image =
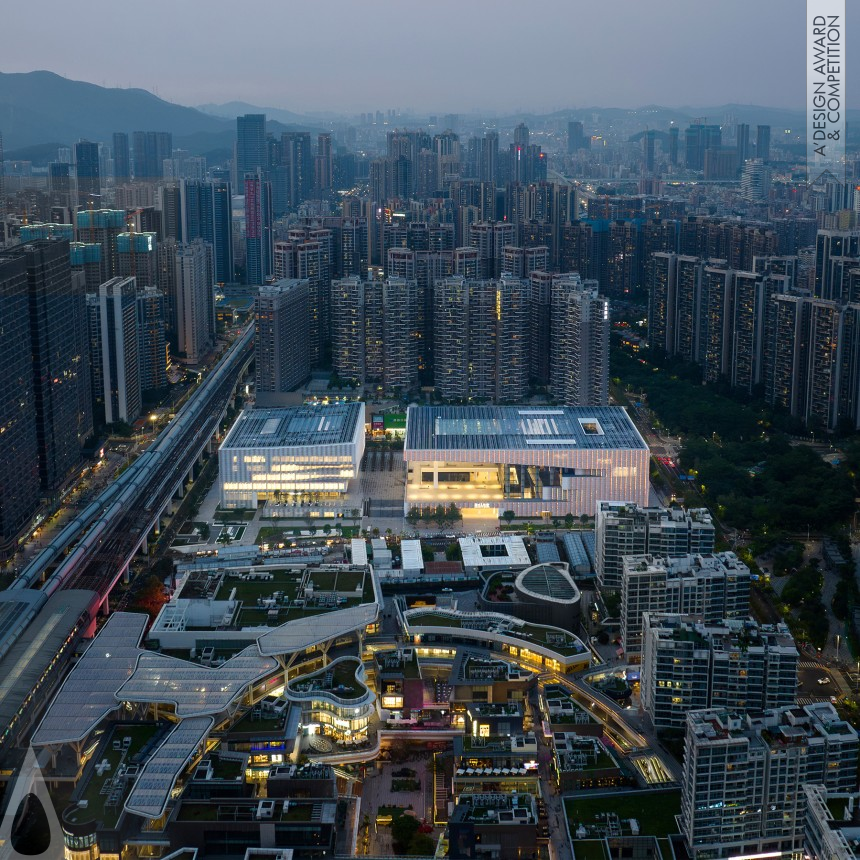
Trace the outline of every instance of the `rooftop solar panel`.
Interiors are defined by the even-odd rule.
[[[523,410],[512,407],[476,406],[410,406],[407,415],[406,450],[476,449],[481,450],[537,448],[565,446],[601,450],[630,449],[643,450],[647,446],[626,411],[619,407],[569,407],[541,411]]]
[[[290,447],[347,443],[352,441],[358,423],[364,423],[364,408],[362,403],[336,403],[274,409],[248,409],[242,412],[222,445],[222,449],[236,449],[262,447]]]
[[[173,788],[184,767],[191,759],[200,744],[204,741],[214,722],[214,717],[197,717],[183,720],[174,728],[142,769],[125,804],[127,811],[152,819],[158,818],[163,814]]]

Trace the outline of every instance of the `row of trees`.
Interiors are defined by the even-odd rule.
[[[406,516],[406,520],[414,527],[422,522],[429,523],[435,522],[440,528],[460,522],[463,519],[461,511],[454,502],[447,506],[440,504],[434,508],[430,507],[423,509],[412,507]]]
[[[784,587],[781,596],[782,602],[791,609],[790,623],[797,638],[806,638],[817,648],[824,648],[829,634],[829,625],[822,599],[823,576],[817,565],[817,559],[797,569]]]
[[[500,518],[504,520],[506,524],[510,525],[516,517],[515,511],[510,510],[506,510],[502,513]],[[563,523],[565,528],[572,529],[577,519],[570,511],[564,518]],[[562,526],[562,520],[554,517],[551,521],[553,529],[559,530]],[[582,514],[579,518],[579,522],[584,525],[588,523],[589,519],[588,514]]]

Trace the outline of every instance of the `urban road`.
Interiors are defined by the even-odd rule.
[[[253,328],[249,326],[201,381],[196,390],[149,448],[118,478],[106,486],[96,499],[74,517],[53,540],[32,559],[9,589],[39,588],[44,598],[62,588],[92,589],[105,599],[139,548],[146,550],[149,530],[157,527],[175,492],[183,487],[185,476],[192,471],[197,459],[218,431],[220,422],[253,355]],[[18,633],[31,621],[41,604],[32,606]],[[11,642],[3,641],[3,651],[8,650]]]
[[[224,356],[209,375],[201,383],[197,398],[190,399],[154,444],[159,445],[164,438],[170,443],[163,446],[162,455],[148,470],[145,478],[137,486],[136,499],[119,513],[109,525],[99,543],[66,581],[64,587],[92,590],[104,595],[108,593],[132,558],[142,541],[145,549],[146,534],[159,520],[160,515],[170,501],[179,481],[192,470],[197,459],[210,440],[217,434],[220,422],[246,369],[253,352],[253,334],[250,328]],[[170,439],[171,429],[179,430]]]

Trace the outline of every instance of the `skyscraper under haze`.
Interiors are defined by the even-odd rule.
[[[745,162],[750,156],[749,125],[745,123],[739,123],[736,128],[736,144],[738,156],[738,163],[741,168]]]
[[[162,178],[164,174],[163,163],[165,159],[170,159],[172,155],[172,136],[169,132],[137,131],[133,133],[133,160],[134,176],[136,180],[153,180]]]
[[[244,182],[245,196],[246,244],[246,283],[250,285],[262,285],[273,275],[273,240],[272,223],[273,219],[270,183],[264,179],[262,171],[258,170],[253,174],[246,174]]]
[[[568,124],[568,153],[572,154],[581,149],[589,148],[590,140],[585,137],[583,127],[583,123],[579,121],[570,121]]]
[[[95,204],[98,208],[101,191],[100,176],[99,147],[97,143],[82,140],[75,143],[74,150],[78,195],[78,205],[83,207]]]
[[[113,159],[114,179],[118,182],[127,182],[130,178],[131,174],[130,169],[131,164],[130,160],[129,139],[126,133],[118,132],[113,134]]]
[[[268,394],[292,391],[307,379],[310,369],[308,344],[309,296],[309,285],[307,280],[293,279],[282,279],[273,284],[262,287],[255,301],[256,321],[255,348],[256,390],[259,399]]]
[[[119,422],[130,424],[136,420],[142,409],[136,282],[134,277],[116,277],[100,285],[98,301],[99,321],[99,337],[101,356],[101,373],[93,375],[102,380],[105,415],[105,419],[108,424]]]
[[[215,344],[215,325],[214,296],[212,278],[212,247],[200,239],[193,242],[180,244],[176,247],[175,260],[175,291],[177,334],[177,344],[180,357],[188,364],[199,364]]]
[[[609,355],[610,326],[608,301],[598,293],[597,281],[582,281],[577,273],[553,276],[551,291],[550,390],[556,400],[566,405],[579,406],[604,406],[608,404]]]
[[[140,363],[140,381],[142,393],[156,392],[167,385],[166,303],[164,294],[152,285],[138,288],[136,299],[137,309],[138,350]]]
[[[686,129],[685,136],[686,158],[686,167],[691,170],[704,170],[705,152],[712,148],[719,148],[722,142],[721,127],[717,125],[709,125],[699,122],[695,122]]]
[[[181,235],[185,243],[200,239],[210,244],[213,250],[214,276],[215,283],[230,283],[234,280],[233,264],[231,183],[223,180],[204,181],[196,180],[183,180],[179,185]]]
[[[756,158],[760,159],[765,163],[769,162],[770,158],[770,149],[771,127],[768,125],[760,125],[757,127],[756,150]]]
[[[266,116],[262,114],[247,114],[237,117],[236,168],[236,177],[239,184],[243,181],[246,173],[253,173],[258,170],[266,170],[268,162],[266,144]]]

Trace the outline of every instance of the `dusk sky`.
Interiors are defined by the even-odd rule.
[[[684,0],[544,0],[532,3],[521,0],[385,0],[309,2],[274,0],[240,3],[219,0],[150,0],[141,4],[84,0],[83,5],[5,4],[0,29],[0,71],[21,72],[42,69],[103,85],[148,88],[168,100],[189,105],[237,100],[292,110],[330,110],[346,112],[394,108],[422,111],[478,111],[545,110],[593,105],[631,107],[647,104],[708,106],[731,102],[802,108],[806,86],[805,0],[723,0],[707,3]],[[849,20],[849,46],[860,42],[860,14]],[[849,106],[859,106],[857,90],[849,87]]]

